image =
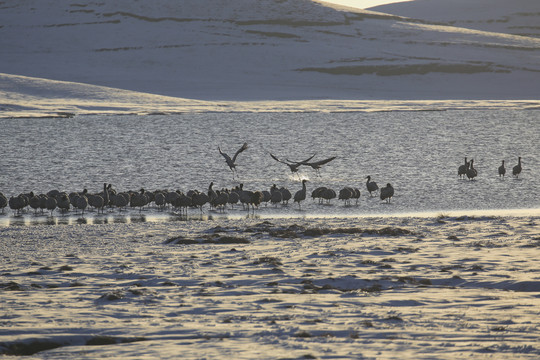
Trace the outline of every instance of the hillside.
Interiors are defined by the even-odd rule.
[[[396,3],[374,7],[369,10],[392,13],[391,14],[459,27],[502,33],[540,38],[540,2],[533,0],[483,0],[479,1],[457,0],[416,0],[412,1]]]
[[[11,112],[28,105],[19,103],[27,97],[28,86],[32,89],[34,102],[43,96],[50,101],[65,95],[55,93],[53,82],[39,83],[41,79],[68,82],[71,87],[79,83],[137,92],[157,95],[211,101],[316,100],[359,100],[400,99],[404,100],[473,99],[536,99],[540,91],[540,39],[534,36],[505,34],[431,23],[432,18],[425,14],[414,19],[363,10],[354,11],[307,0],[238,0],[233,2],[222,0],[163,0],[150,3],[131,0],[94,2],[87,0],[2,1],[0,16],[0,45],[3,49],[0,64],[3,74],[0,86],[0,108]],[[68,97],[84,90],[67,91]],[[33,77],[30,87],[24,80]]]

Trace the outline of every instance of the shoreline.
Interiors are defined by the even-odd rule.
[[[342,100],[336,99],[314,100],[220,101],[207,101],[195,100],[189,104],[159,104],[151,101],[145,102],[116,104],[107,103],[103,104],[99,103],[87,104],[83,102],[73,102],[69,99],[59,100],[58,104],[51,103],[50,99],[32,101],[32,107],[25,110],[10,110],[10,108],[24,108],[25,105],[18,103],[5,104],[0,114],[0,119],[41,119],[54,118],[67,119],[79,116],[170,116],[187,114],[234,113],[363,113],[390,112],[432,112],[455,111],[491,111],[512,110],[533,111],[540,110],[540,101],[534,100],[462,100],[458,99],[442,100],[387,100],[383,99],[373,100]],[[191,101],[184,99],[178,98],[178,102]]]
[[[91,212],[83,217],[77,214],[57,215],[50,216],[46,214],[36,215],[30,213],[16,216],[5,214],[0,214],[0,228],[19,227],[30,227],[42,225],[51,226],[60,226],[114,224],[133,224],[137,223],[160,224],[172,224],[182,222],[209,222],[253,220],[268,221],[308,221],[313,222],[359,220],[375,219],[382,220],[399,219],[422,220],[431,218],[440,220],[451,219],[475,219],[498,218],[528,218],[535,219],[540,217],[540,208],[531,208],[529,209],[491,209],[483,210],[479,209],[461,210],[386,213],[344,214],[330,214],[316,213],[297,215],[273,213],[247,212],[222,213],[217,211],[207,211],[200,213],[181,214],[173,212],[157,213],[153,211],[140,213],[136,212],[97,214]]]
[[[386,99],[381,97],[368,99],[318,98],[306,95],[307,99],[285,100],[280,99],[256,100],[237,99],[233,100],[202,100],[160,95],[87,84],[27,77],[0,73],[0,95],[5,100],[0,106],[0,119],[37,118],[70,118],[78,116],[172,115],[206,113],[340,113],[351,112],[358,113],[416,111],[439,111],[462,110],[496,111],[501,110],[540,110],[540,100],[523,98],[505,99],[492,99],[488,98],[470,99],[450,98],[446,99],[404,98]]]

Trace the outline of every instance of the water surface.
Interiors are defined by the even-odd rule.
[[[220,113],[143,116],[82,116],[69,119],[0,119],[2,152],[0,160],[0,191],[9,196],[25,192],[44,193],[52,189],[70,192],[86,188],[91,192],[100,192],[104,182],[111,183],[118,190],[160,189],[181,190],[197,189],[206,191],[210,182],[214,182],[214,189],[230,188],[243,183],[246,190],[268,190],[272,184],[288,187],[293,193],[301,188],[300,179],[308,179],[308,194],[318,186],[332,187],[337,193],[344,186],[358,187],[362,193],[359,202],[348,206],[335,199],[329,204],[319,204],[310,200],[303,202],[300,210],[297,204],[263,207],[257,212],[261,216],[328,216],[441,212],[467,210],[540,209],[540,163],[540,124],[538,111],[496,111],[447,111],[359,113]],[[315,154],[314,161],[336,155],[335,160],[324,166],[318,174],[309,167],[301,167],[297,174],[292,174],[287,166],[272,160],[270,152],[282,158],[301,160]],[[368,174],[381,186],[390,183],[396,188],[391,204],[382,203],[378,197],[369,197],[364,184]],[[236,179],[217,150],[218,146],[231,155],[244,143],[248,142],[250,148],[238,156]],[[465,157],[472,158],[479,175],[475,181],[458,179],[457,169]],[[511,172],[519,156],[523,157],[523,170],[519,178],[513,178]],[[507,176],[500,179],[497,171],[502,159],[506,160]],[[225,216],[244,216],[240,207],[226,211]],[[157,213],[146,209],[145,217]],[[8,209],[4,218],[14,215]],[[204,214],[213,214],[206,208]]]

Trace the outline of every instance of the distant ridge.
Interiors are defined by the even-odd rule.
[[[439,23],[459,27],[531,37],[540,38],[540,3],[535,0],[516,0],[512,1],[502,0],[477,0],[473,1],[463,0],[414,0],[416,1],[398,2],[369,8],[372,10],[410,18],[422,19],[424,21]]]

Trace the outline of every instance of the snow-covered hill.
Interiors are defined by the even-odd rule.
[[[36,0],[2,2],[0,6],[0,73],[0,111],[11,112],[30,106],[25,92],[32,88],[34,103],[42,98],[52,101],[76,95],[75,102],[85,98],[81,89],[59,94],[51,81],[40,83],[40,79],[69,82],[70,88],[80,83],[165,96],[214,101],[357,99],[536,99],[540,93],[540,39],[536,37],[490,32],[438,24],[386,14],[360,10],[355,12],[308,0],[165,0],[146,2],[133,0],[111,1]],[[468,16],[480,19],[484,13],[466,9]],[[423,19],[441,21],[428,14],[418,13]],[[479,0],[474,3],[490,3],[490,0]],[[534,5],[533,0],[519,0]],[[23,80],[32,77],[30,85]],[[141,93],[134,95],[142,102]]]
[[[426,21],[442,23],[449,25],[480,30],[505,33],[540,38],[540,2],[533,0],[482,0],[478,1],[464,0],[415,0],[406,2],[394,3],[370,8],[370,10],[390,13],[396,15],[419,19]]]

